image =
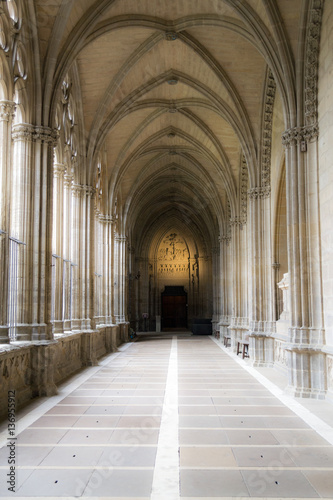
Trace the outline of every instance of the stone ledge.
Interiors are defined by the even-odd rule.
[[[127,329],[127,325],[113,325],[93,330],[78,332],[67,332],[50,341],[19,342],[1,345],[0,350],[0,372],[2,376],[2,382],[0,392],[0,418],[5,417],[7,412],[8,391],[16,391],[16,409],[20,408],[35,397],[53,395],[57,393],[57,385],[84,367],[98,364],[98,359],[106,354],[116,351],[118,346],[123,343],[124,333]]]

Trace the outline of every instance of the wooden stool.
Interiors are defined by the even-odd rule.
[[[249,358],[249,354],[248,350],[249,344],[248,342],[238,341],[237,348],[237,355],[240,353],[242,353],[242,358],[244,359],[245,357]]]
[[[228,347],[228,343],[230,339],[231,341],[231,337],[229,336],[224,336],[224,346],[227,347]]]

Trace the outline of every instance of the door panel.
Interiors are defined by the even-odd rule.
[[[162,329],[175,328],[187,328],[187,297],[184,295],[178,296],[166,295],[162,296]]]

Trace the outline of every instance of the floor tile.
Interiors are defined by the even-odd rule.
[[[286,448],[280,447],[259,447],[251,446],[249,447],[241,447],[233,448],[232,450],[237,462],[238,466],[243,467],[291,467],[295,467],[295,463],[292,457],[293,457]]]
[[[115,415],[101,416],[97,415],[95,416],[85,415],[78,418],[76,422],[74,423],[73,428],[96,428],[100,427],[105,428],[115,428],[118,422],[121,417]]]
[[[270,470],[249,471],[243,470],[242,475],[251,495],[257,497],[292,498],[318,498],[319,496],[304,475],[298,471]]]
[[[278,441],[270,431],[262,430],[249,429],[245,430],[226,430],[227,437],[230,444],[237,445],[271,445],[278,444]]]
[[[152,484],[153,470],[120,470],[113,469],[109,470],[95,470],[91,477],[84,492],[84,496],[91,497],[107,497],[108,499],[114,497],[118,499],[122,497],[141,497],[150,496]]]
[[[303,474],[308,480],[316,491],[321,497],[326,498],[333,499],[333,471],[304,471]]]
[[[122,446],[124,447],[116,446],[109,446],[105,448],[100,457],[98,463],[99,466],[109,466],[134,467],[154,467],[156,456],[157,447],[147,447],[140,445],[135,445],[131,446]]]
[[[304,467],[331,467],[333,475],[333,447],[308,447],[310,448],[302,447],[295,447],[291,449],[293,459],[296,465]],[[333,497],[333,490],[332,495]]]
[[[55,444],[59,442],[65,435],[69,431],[66,429],[52,429],[52,433],[49,429],[34,429],[30,427],[24,431],[19,434],[18,439],[18,444]]]
[[[182,470],[180,474],[181,497],[199,497],[203,498],[212,497],[248,497],[249,493],[241,474],[239,471],[186,470]]]
[[[30,497],[37,498],[42,496],[51,497],[81,496],[91,476],[93,469],[86,469],[82,470],[78,469],[57,469],[55,470],[49,469],[47,470],[35,470],[28,478],[18,490],[18,494]]]
[[[53,449],[40,464],[42,466],[68,466],[72,467],[89,466],[96,466],[103,452],[103,448],[99,446],[78,446],[73,444],[69,446],[60,446]]]
[[[108,443],[119,444],[134,445],[157,444],[159,435],[159,429],[153,429],[149,428],[143,429],[138,428],[134,429],[115,429],[110,437],[107,441]]]
[[[61,404],[63,405],[58,405],[54,407],[45,414],[46,415],[60,415],[58,414],[67,415],[82,415],[88,410],[89,410],[90,406],[86,405],[79,405],[81,406],[75,405],[76,406]]]
[[[60,439],[59,444],[103,444],[107,442],[111,437],[113,430],[111,429],[107,430],[103,429],[80,429],[78,428],[74,430],[68,430],[64,436]]]
[[[179,406],[179,415],[185,416],[188,415],[195,415],[204,416],[202,415],[211,416],[216,416],[217,412],[216,413],[216,409],[217,408],[212,405],[208,406],[201,405],[199,406]]]
[[[58,415],[56,416],[43,416],[35,421],[31,426],[31,428],[42,427],[67,428],[69,428],[73,426],[77,421],[80,417],[78,416],[62,416]]]
[[[180,445],[191,444],[195,445],[206,444],[208,445],[213,444],[228,444],[229,442],[226,431],[219,429],[210,430],[204,429],[179,429],[179,441]]]
[[[53,447],[47,446],[20,446],[18,442],[15,447],[15,458],[17,466],[35,466],[39,465],[42,461],[51,451]],[[0,450],[0,464],[3,465],[8,463],[9,449],[5,447]]]
[[[306,431],[298,429],[288,430],[282,429],[274,430],[276,429],[270,431],[280,444],[301,445],[327,445],[327,441],[318,434],[312,429],[307,429]]]
[[[179,416],[179,428],[193,428],[191,427],[199,428],[197,427],[204,428],[220,428],[221,426],[220,418],[217,416]]]
[[[180,447],[180,466],[188,468],[195,467],[205,468],[214,467],[232,467],[237,466],[237,464],[231,448],[225,447],[209,447],[201,446],[199,447],[191,446]]]

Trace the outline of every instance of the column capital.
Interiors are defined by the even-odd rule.
[[[302,127],[296,127],[289,129],[283,133],[282,138],[282,144],[287,148],[293,145],[301,144],[299,143],[304,142],[309,142],[314,139],[318,138],[319,132],[319,127],[317,123],[311,125]]]
[[[248,195],[250,199],[255,200],[260,199],[269,198],[271,193],[271,189],[270,186],[266,186],[262,187],[258,187],[250,188],[248,191]]]
[[[95,193],[95,189],[90,186],[91,185],[87,185],[75,184],[75,182],[72,186],[72,191],[74,196],[77,197],[91,196],[92,197]]]
[[[64,173],[64,187],[66,188],[70,188],[72,186],[73,182],[73,176],[67,173]]]
[[[218,237],[220,238],[219,239],[220,243],[226,243],[227,247],[228,246],[231,240],[231,235],[222,235]]]
[[[113,224],[114,221],[112,216],[111,215],[99,213],[98,216],[99,221],[104,224]]]
[[[246,218],[240,216],[236,216],[234,217],[229,219],[230,226],[233,227],[238,227],[241,229],[243,229],[243,225],[247,224],[246,223]]]
[[[119,243],[123,243],[127,241],[127,236],[121,236],[116,234],[115,237],[115,241],[117,241]]]
[[[0,121],[4,121],[8,122],[14,117],[16,109],[16,103],[12,101],[2,100],[0,102]]]
[[[73,196],[77,198],[83,197],[84,195],[85,190],[85,186],[78,184],[73,183],[72,188],[71,188]]]
[[[12,137],[14,141],[39,142],[48,144],[51,146],[55,146],[58,138],[59,133],[58,130],[47,127],[37,126],[25,123],[21,123],[13,126]]]
[[[59,163],[55,163],[53,166],[53,171],[54,177],[59,178],[65,177],[64,176],[66,169],[66,165]]]

